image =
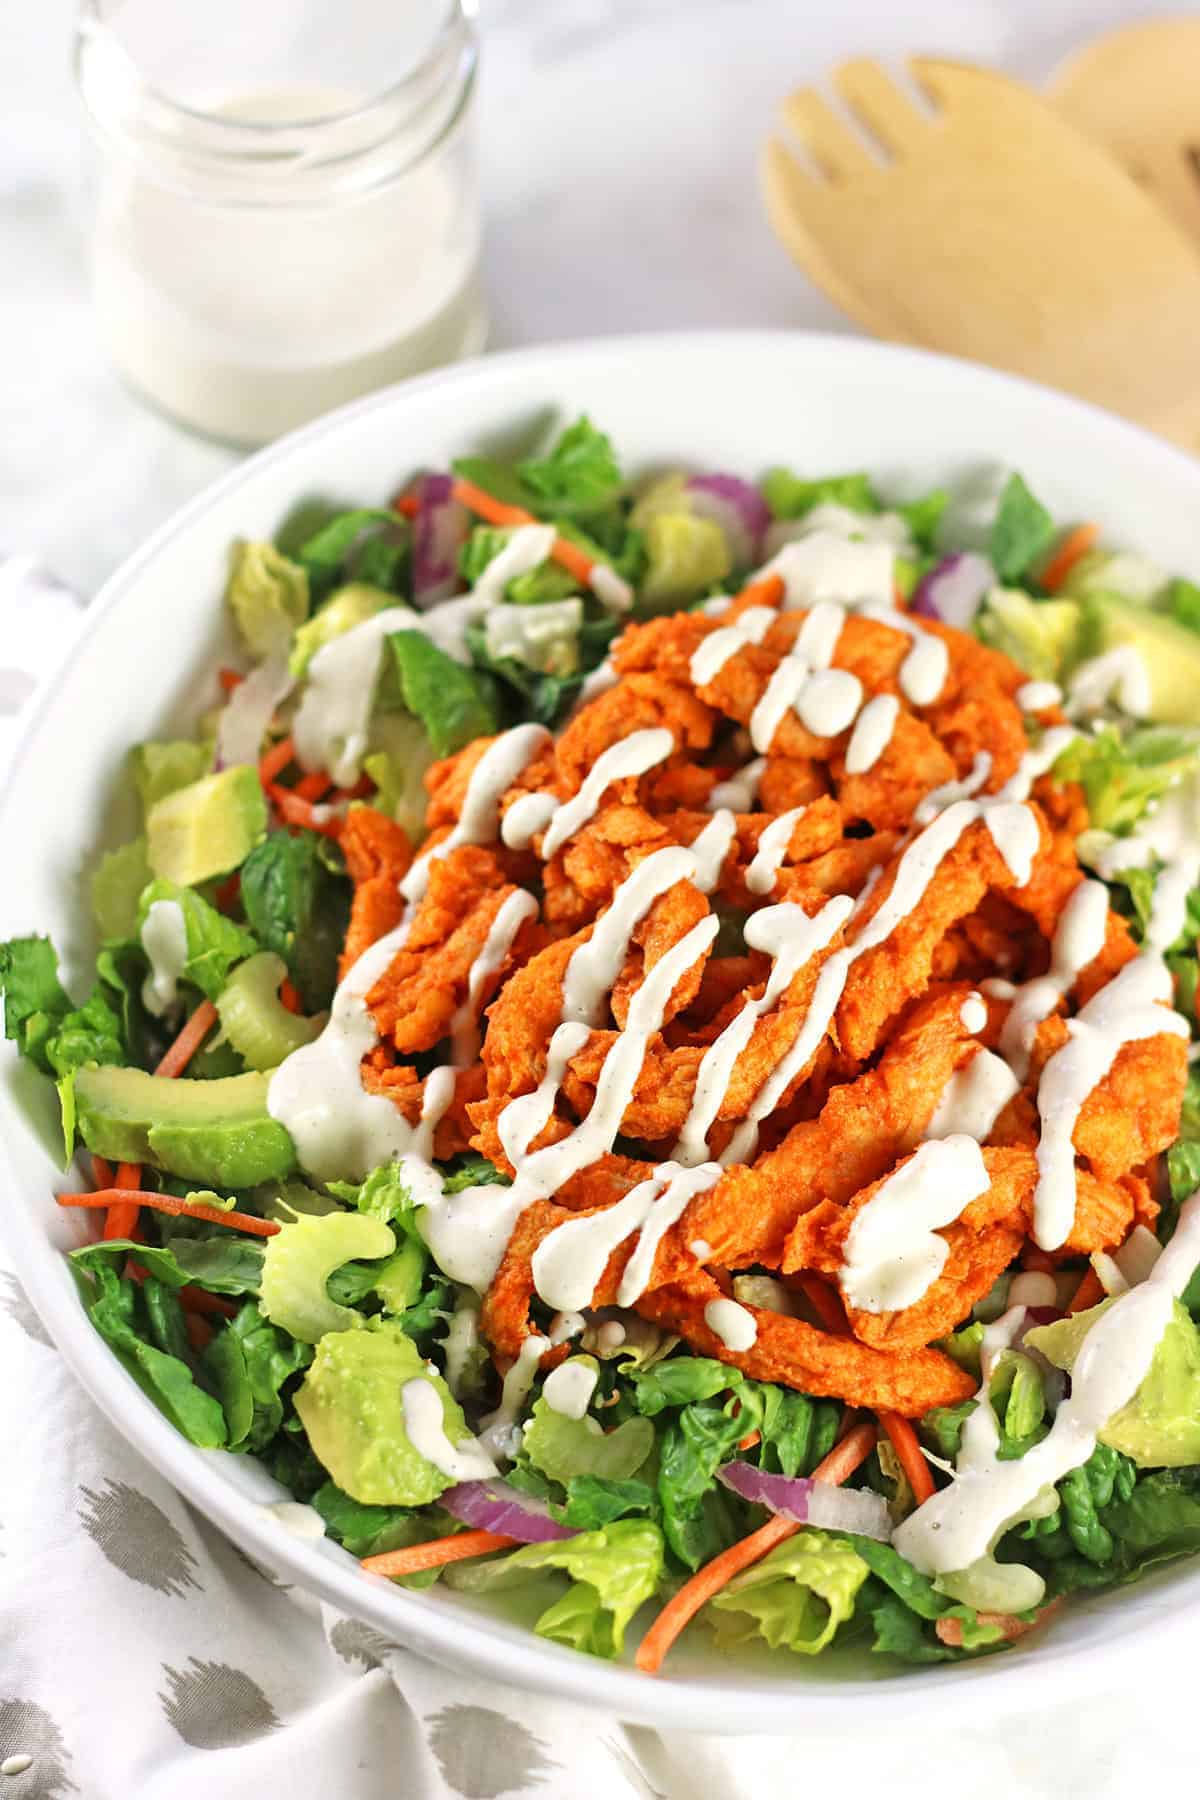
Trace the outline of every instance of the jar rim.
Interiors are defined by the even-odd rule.
[[[154,161],[160,181],[190,188],[207,174],[225,175],[253,164],[262,202],[263,184],[276,188],[272,198],[285,199],[280,189],[291,173],[302,168],[308,198],[313,198],[323,175],[328,186],[362,192],[403,175],[437,149],[460,121],[473,89],[477,50],[473,26],[478,0],[445,0],[436,29],[417,60],[398,78],[345,108],[279,119],[244,117],[185,104],[146,76],[101,13],[102,0],[80,0],[73,46],[74,77],[89,124],[102,139]]]

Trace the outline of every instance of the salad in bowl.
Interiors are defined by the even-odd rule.
[[[113,1356],[191,1443],[257,1457],[303,1510],[293,1517],[399,1583],[537,1595],[536,1632],[596,1657],[633,1656],[653,1674],[684,1630],[806,1657],[843,1644],[920,1665],[988,1656],[1037,1631],[1073,1592],[1126,1582],[1200,1544],[1200,1084],[1191,1072],[1200,918],[1200,589],[1048,512],[1015,472],[972,514],[941,490],[898,505],[866,474],[672,472],[631,483],[603,431],[580,417],[538,456],[413,473],[387,508],[297,513],[273,540],[233,544],[225,597],[241,654],[215,669],[200,733],[130,747],[142,828],[91,871],[98,950],[90,992],[69,996],[48,938],[15,936],[0,948],[7,1037],[58,1089],[69,1181],[57,1200],[98,1227],[69,1257],[83,1307]]]

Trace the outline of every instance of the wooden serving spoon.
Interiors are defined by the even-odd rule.
[[[1194,450],[1200,450],[1200,254],[1129,175],[1032,92],[994,71],[919,57],[908,65],[929,106],[918,105],[872,60],[847,61],[834,71],[833,83],[851,119],[847,123],[813,89],[799,90],[782,103],[781,126],[766,146],[762,179],[771,225],[794,258],[845,310],[879,336],[949,351],[1033,377],[1106,406]]]
[[[1068,59],[1049,90],[1057,111],[1117,158],[1138,183],[1145,185],[1193,239],[1200,239],[1200,15],[1140,23],[1111,32]]]

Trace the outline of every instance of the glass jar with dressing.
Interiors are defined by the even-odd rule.
[[[75,54],[78,84],[98,148],[90,249],[93,292],[102,336],[118,369],[143,396],[190,428],[239,445],[258,445],[348,399],[482,348],[487,326],[480,272],[480,220],[469,127],[476,63],[472,0],[252,0],[82,0]]]

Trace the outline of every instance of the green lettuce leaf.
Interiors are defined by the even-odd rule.
[[[990,537],[990,556],[1002,583],[1018,582],[1047,552],[1056,534],[1056,527],[1050,513],[1033,495],[1019,474],[1013,472],[1001,494]]]
[[[321,599],[337,585],[342,578],[350,575],[351,553],[360,545],[369,527],[385,526],[390,542],[406,529],[398,515],[386,509],[356,508],[335,514],[297,549],[294,559],[305,572],[313,602]]]
[[[388,637],[405,707],[423,722],[437,756],[448,756],[478,737],[494,734],[501,722],[493,679],[486,672],[461,665],[419,631],[398,631]]]
[[[534,495],[540,507],[555,512],[569,512],[578,516],[605,510],[618,498],[622,485],[622,476],[610,439],[583,415],[563,432],[546,457],[527,459],[518,465],[518,472],[526,490]]]
[[[180,1356],[165,1351],[151,1340],[151,1322],[138,1283],[120,1278],[112,1268],[98,1261],[89,1271],[85,1301],[92,1323],[134,1380],[185,1437],[198,1446],[217,1449],[226,1443],[225,1417],[220,1402],[198,1385],[187,1362]],[[160,1330],[164,1308],[159,1304]]]
[[[185,740],[170,741],[149,741],[136,745],[129,753],[130,768],[141,800],[144,815],[148,815],[154,805],[171,794],[196,782],[212,771],[212,745]]]
[[[283,957],[309,1014],[327,1006],[337,981],[338,958],[348,922],[350,894],[339,854],[320,833],[279,831],[272,833],[249,854],[241,869],[241,899],[249,927],[261,946]]]
[[[936,489],[912,501],[896,504],[892,509],[904,519],[915,542],[924,550],[930,551],[934,548],[940,523],[950,500],[948,490]]]
[[[566,1594],[539,1617],[534,1628],[539,1634],[597,1656],[609,1658],[621,1655],[627,1625],[642,1604],[654,1594],[660,1582],[663,1565],[663,1537],[654,1524],[639,1520],[618,1520],[602,1530],[583,1533],[571,1540],[525,1546],[496,1558],[452,1565],[444,1577],[449,1585],[468,1593],[487,1593],[520,1587],[542,1571],[562,1571],[572,1580]]]
[[[1172,727],[1145,726],[1123,735],[1110,725],[1095,734],[1080,735],[1061,753],[1053,768],[1058,780],[1080,783],[1085,793],[1093,829],[1120,832],[1133,827],[1152,802],[1158,799],[1200,760],[1200,733]]]
[[[138,907],[138,929],[143,926],[151,906],[160,901],[177,904],[182,912],[187,940],[187,959],[181,976],[213,1001],[219,996],[234,965],[255,954],[259,948],[256,939],[245,929],[226,917],[194,890],[158,878],[143,890]]]
[[[786,468],[778,467],[770,470],[761,483],[762,494],[774,518],[781,521],[800,518],[822,503],[831,502],[857,512],[874,513],[881,509],[868,474],[857,472],[809,480],[798,476]]]
[[[0,989],[3,993],[5,1036],[46,1073],[52,1072],[45,1046],[72,1006],[59,978],[57,955],[49,939],[42,937],[16,938],[0,945]]]
[[[136,936],[138,920],[138,904],[142,891],[153,878],[148,860],[146,839],[140,837],[102,856],[90,879],[90,893],[93,917],[100,937],[103,941],[127,940]]]
[[[228,1427],[228,1449],[255,1453],[269,1443],[283,1424],[284,1402],[281,1391],[289,1379],[307,1367],[312,1359],[312,1349],[263,1319],[256,1304],[244,1304],[235,1317],[214,1336],[203,1355],[203,1363],[220,1396]]]
[[[480,1185],[511,1185],[510,1178],[487,1159],[479,1155],[468,1153],[443,1178],[443,1192],[448,1195],[456,1194],[469,1187]]]
[[[643,1481],[634,1479],[615,1480],[593,1475],[571,1476],[567,1483],[567,1498],[562,1506],[555,1509],[556,1516],[565,1524],[584,1530],[603,1528],[617,1519],[633,1514],[653,1513],[655,1508],[655,1489]]]
[[[1200,634],[1200,585],[1182,578],[1175,578],[1169,583],[1162,603],[1165,610],[1179,623]]]
[[[707,1615],[722,1649],[734,1648],[760,1635],[772,1649],[786,1649],[804,1655],[816,1655],[830,1643],[840,1626],[852,1617],[858,1592],[868,1575],[868,1566],[849,1542],[817,1530],[807,1530],[794,1535],[734,1579],[710,1603]]]
[[[408,1507],[367,1505],[354,1500],[328,1479],[312,1494],[310,1503],[325,1521],[327,1534],[341,1544],[353,1556],[362,1558],[428,1541],[458,1529],[455,1522],[431,1507],[416,1511]],[[438,1579],[441,1570],[433,1569],[405,1578],[403,1585],[410,1588],[428,1587]]]
[[[623,1481],[638,1473],[653,1448],[655,1432],[647,1419],[631,1418],[607,1433],[590,1414],[576,1420],[553,1410],[541,1397],[534,1402],[531,1418],[525,1427],[522,1446],[524,1458],[551,1479],[567,1486],[574,1476],[597,1476],[609,1481]]]

